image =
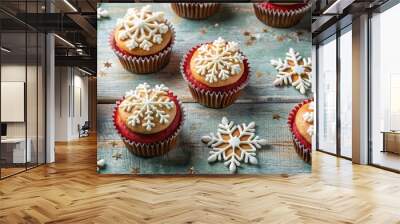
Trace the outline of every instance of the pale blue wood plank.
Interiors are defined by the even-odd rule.
[[[272,102],[276,101],[291,102],[297,102],[307,98],[291,87],[277,88],[272,83],[275,78],[276,70],[268,63],[272,59],[283,58],[291,46],[306,57],[311,57],[310,15],[306,16],[300,24],[293,28],[287,29],[278,29],[269,27],[260,22],[255,16],[251,4],[224,4],[220,12],[207,20],[199,21],[186,20],[176,16],[167,4],[155,4],[154,8],[165,12],[166,16],[174,25],[176,32],[176,43],[174,47],[174,53],[169,64],[161,71],[151,75],[136,75],[124,70],[111,50],[107,42],[109,34],[115,26],[116,19],[124,15],[126,8],[133,6],[137,7],[144,4],[109,4],[103,3],[102,7],[110,11],[110,19],[98,21],[98,71],[104,69],[103,63],[110,60],[112,67],[104,70],[106,75],[98,77],[98,98],[100,102],[110,102],[120,97],[128,90],[133,88],[140,82],[163,83],[175,90],[176,94],[185,102],[193,102],[189,92],[179,72],[179,64],[184,54],[191,48],[199,43],[211,41],[221,36],[227,39],[238,41],[242,44],[242,49],[248,58],[252,69],[252,76],[249,87],[245,89],[238,102]],[[258,38],[252,45],[246,45],[249,36],[242,35],[246,30]],[[207,29],[207,33],[200,33],[203,28]],[[278,41],[281,36],[282,40]]]
[[[251,104],[235,104],[228,108],[216,110],[214,109],[206,109],[202,106],[195,103],[185,103],[184,105],[187,112],[187,119],[178,140],[177,148],[171,151],[166,155],[148,159],[138,157],[128,151],[123,144],[120,137],[113,127],[111,115],[112,109],[115,105],[109,104],[104,104],[98,105],[99,132],[98,135],[98,159],[105,159],[108,166],[100,173],[131,173],[133,168],[140,168],[140,174],[186,174],[192,166],[197,174],[229,174],[228,170],[221,162],[210,164],[207,161],[209,149],[205,144],[200,141],[201,136],[209,134],[211,132],[215,133],[222,117],[226,116],[237,123],[248,123],[254,120],[257,125],[256,129],[259,136],[268,140],[268,145],[259,150],[257,154],[259,165],[245,165],[240,169],[238,173],[245,174],[277,174],[283,173],[288,174],[310,172],[310,165],[304,162],[296,153],[293,147],[291,136],[286,124],[287,114],[285,111],[289,111],[295,104],[277,103]],[[117,160],[111,156],[118,151],[122,154],[122,158]],[[272,119],[274,114],[279,114],[282,118],[278,120]]]
[[[302,161],[294,151],[290,135],[286,123],[286,117],[293,105],[306,97],[293,88],[278,88],[272,85],[276,72],[269,63],[270,59],[284,58],[288,48],[292,47],[301,52],[303,56],[311,57],[310,15],[306,16],[300,24],[290,29],[276,29],[264,25],[255,17],[251,4],[224,4],[222,11],[207,20],[201,21],[186,20],[178,17],[173,13],[168,4],[155,4],[154,8],[165,12],[167,17],[174,25],[177,35],[177,41],[171,61],[165,68],[156,74],[144,75],[135,75],[124,70],[117,60],[107,43],[108,35],[113,28],[117,18],[122,16],[128,7],[144,5],[136,4],[107,4],[103,3],[102,6],[111,12],[111,19],[99,21],[98,26],[98,71],[104,71],[98,77],[98,99],[100,103],[112,103],[123,95],[125,91],[132,89],[139,83],[146,82],[153,84],[163,83],[170,87],[182,100],[188,112],[188,118],[181,135],[177,149],[164,156],[150,159],[144,159],[134,156],[127,150],[114,130],[111,117],[112,104],[104,104],[98,106],[99,141],[98,158],[104,158],[109,165],[100,173],[131,173],[132,168],[139,168],[141,174],[186,174],[190,168],[194,166],[195,172],[203,174],[225,174],[229,173],[222,163],[211,165],[207,163],[209,149],[199,141],[200,136],[216,130],[217,125],[223,115],[239,122],[257,121],[259,135],[269,140],[269,146],[259,152],[258,157],[260,162],[259,166],[245,166],[238,173],[261,174],[270,174],[311,172],[310,165]],[[206,108],[193,102],[185,83],[179,73],[179,64],[183,56],[190,48],[199,43],[214,40],[219,36],[241,42],[243,52],[248,56],[252,69],[252,77],[249,85],[243,92],[236,104],[221,110],[217,110]],[[246,30],[258,38],[253,44],[245,44],[248,37],[242,34]],[[112,63],[112,68],[104,69],[103,63],[108,61]],[[111,156],[117,152],[121,153],[122,159],[117,160]],[[281,120],[272,120],[274,113],[283,116]],[[207,117],[206,124],[203,117]],[[263,32],[266,27],[268,32]],[[207,32],[201,32],[206,28]]]

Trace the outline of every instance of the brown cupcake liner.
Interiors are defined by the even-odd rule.
[[[184,70],[185,64],[188,59],[189,55],[190,55],[201,45],[197,45],[190,50],[184,57],[181,62],[180,68],[181,74],[187,83],[192,96],[197,102],[207,107],[218,109],[227,107],[234,103],[239,96],[242,89],[246,87],[249,83],[250,79],[250,65],[248,64],[248,68],[248,72],[246,80],[236,87],[228,91],[215,91],[203,89],[198,87],[190,80],[186,76]],[[248,63],[248,58],[243,55],[245,58],[244,63]]]
[[[297,140],[294,135],[292,135],[293,141],[295,148],[295,149],[297,153],[305,162],[310,163],[311,163],[312,154],[311,149],[308,149]]]
[[[260,6],[259,7],[259,3],[253,3],[253,5],[256,16],[260,21],[269,26],[281,28],[286,28],[291,27],[299,23],[304,16],[311,7],[312,5],[312,1],[308,1],[308,3],[303,7],[298,9],[286,11],[266,9]]]
[[[200,91],[196,88],[194,88],[190,85],[188,85],[192,96],[197,102],[205,106],[212,108],[224,108],[234,103],[236,100],[240,95],[241,91],[236,92],[231,94],[209,93],[205,94],[200,90]]]
[[[189,19],[198,20],[205,19],[211,16],[216,13],[219,9],[220,8],[220,4],[216,3],[171,3],[171,7],[176,14],[181,17]]]
[[[167,153],[171,150],[176,146],[177,138],[183,127],[183,125],[186,119],[186,113],[181,101],[177,98],[178,104],[181,110],[181,120],[179,125],[175,132],[170,136],[164,140],[152,143],[142,143],[133,141],[123,136],[120,131],[116,126],[115,121],[115,114],[117,109],[119,105],[124,99],[119,100],[114,108],[113,113],[113,117],[114,127],[117,131],[120,136],[128,149],[133,153],[138,156],[143,157],[154,157],[163,155]]]
[[[172,48],[175,42],[175,32],[173,27],[167,20],[167,24],[172,33],[172,37],[171,42],[168,47],[163,50],[155,55],[147,56],[131,56],[126,54],[117,48],[114,42],[114,32],[112,32],[109,38],[109,43],[112,49],[118,58],[123,67],[127,70],[133,73],[140,74],[145,74],[157,72],[167,65],[169,61],[171,56]]]
[[[295,150],[297,153],[305,162],[310,163],[311,163],[312,157],[312,149],[310,148],[308,148],[298,140],[294,133],[292,129],[292,125],[294,121],[296,114],[299,108],[305,104],[310,102],[313,100],[311,99],[307,99],[302,102],[294,107],[290,113],[288,119],[288,121],[289,129],[292,135],[293,145],[294,143]]]

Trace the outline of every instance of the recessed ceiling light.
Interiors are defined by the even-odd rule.
[[[67,4],[73,11],[78,12],[78,10],[67,0],[63,0],[65,4]]]
[[[60,36],[56,34],[53,35],[63,42],[73,48],[75,48],[75,45],[65,39]]]
[[[91,73],[85,70],[78,67],[78,71],[79,70],[84,73],[90,76],[93,75]]]
[[[3,51],[7,53],[10,53],[12,51],[4,47],[1,47],[1,49],[0,47],[1,51]]]

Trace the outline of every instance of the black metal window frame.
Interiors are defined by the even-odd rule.
[[[342,28],[337,27],[336,32],[329,36],[321,40],[317,43],[315,48],[316,50],[316,60],[315,58],[316,66],[316,72],[315,70],[316,78],[316,109],[317,113],[316,118],[317,122],[316,123],[316,150],[324,153],[342,158],[349,160],[352,160],[352,158],[342,155],[341,150],[341,130],[340,105],[341,101],[340,92],[340,80],[341,76],[340,55],[340,37],[344,34],[351,31],[351,27],[352,23],[351,23]],[[329,152],[319,148],[319,124],[318,120],[319,116],[318,114],[319,108],[319,76],[320,78],[319,69],[319,49],[321,44],[330,42],[331,41],[336,41],[336,58],[335,62],[336,70],[336,120],[336,153]]]

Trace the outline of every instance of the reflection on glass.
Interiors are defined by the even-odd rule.
[[[46,58],[45,47],[46,42],[44,34],[34,30],[22,22],[18,21],[6,14],[0,12],[0,49],[1,56],[0,60],[1,76],[1,104],[0,108],[1,114],[1,121],[2,137],[0,147],[0,179],[11,175],[45,162],[45,71],[44,67]],[[25,1],[15,1],[1,0],[0,7],[6,7],[9,12],[23,16],[25,12],[32,13],[45,13],[45,0]]]
[[[398,52],[400,52],[400,46],[398,43],[398,32],[392,27],[397,27],[400,20],[400,6],[399,4],[383,12],[384,13],[373,15],[371,22],[372,30],[372,70],[371,85],[372,91],[371,110],[372,158],[372,163],[378,165],[397,170],[400,170],[400,132],[400,107],[399,103],[400,87],[400,76],[398,58]]]
[[[25,113],[26,81],[26,37],[25,33],[1,33],[1,46],[9,51],[2,51],[1,64],[1,121],[6,130],[1,141],[1,154],[2,168],[1,172],[3,178],[4,177],[26,170],[26,163],[31,161],[30,141],[26,142],[26,124]]]
[[[38,72],[38,65],[37,67],[38,59],[38,51],[37,47],[38,43],[38,37],[36,32],[28,32],[27,35],[28,59],[27,64],[27,95],[26,101],[27,105],[26,109],[27,113],[27,141],[29,145],[28,150],[30,147],[30,160],[27,164],[27,168],[33,167],[37,165],[38,150],[37,131],[38,102],[37,98]]]
[[[318,82],[319,80],[318,89],[318,144],[319,150],[321,150],[332,153],[336,153],[336,40],[333,36],[328,42],[324,44],[319,46],[318,51]]]
[[[352,37],[351,26],[350,30],[342,34],[340,38],[340,97],[340,119],[341,135],[340,139],[341,145],[340,147],[341,151],[341,156],[344,156],[350,158],[352,157]]]

